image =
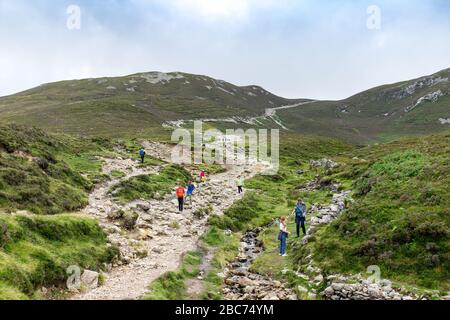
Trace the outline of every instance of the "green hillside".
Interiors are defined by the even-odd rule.
[[[112,154],[111,150],[102,146],[102,140],[77,139],[64,135],[57,136],[48,134],[38,129],[10,125],[0,127],[0,299],[13,299],[40,298],[36,290],[43,286],[62,283],[67,279],[66,268],[72,265],[77,265],[83,268],[98,270],[105,263],[109,263],[116,254],[115,248],[107,246],[106,235],[95,220],[75,212],[87,205],[87,195],[97,181],[105,178],[100,175],[101,163],[95,156]]]
[[[241,87],[205,76],[182,73],[170,73],[150,72],[121,77],[65,81],[47,84],[7,97],[0,98],[0,121],[38,126],[52,131],[87,135],[167,137],[171,131],[161,125],[171,121],[201,119],[212,119],[220,127],[241,126],[239,127],[257,126],[285,128],[304,134],[313,134],[338,138],[360,143],[389,140],[403,135],[435,133],[449,130],[450,90],[450,68],[432,75],[399,83],[377,87],[340,101],[318,101],[293,108],[277,110],[275,116],[265,117],[266,110],[309,101],[305,99],[287,99],[276,96],[258,86],[247,86]],[[230,118],[234,123],[219,121]]]
[[[431,292],[438,289],[439,295],[446,295],[449,290],[450,268],[450,244],[449,183],[450,135],[439,135],[405,139],[369,147],[356,148],[326,139],[313,139],[297,136],[283,137],[281,167],[278,175],[265,177],[258,176],[246,182],[246,186],[254,191],[225,212],[224,216],[210,218],[211,228],[204,241],[215,248],[214,268],[206,280],[212,284],[207,297],[216,297],[217,288],[222,282],[213,276],[236,257],[228,251],[235,250],[242,233],[231,239],[226,238],[216,241],[216,237],[228,229],[240,232],[267,225],[272,219],[288,215],[299,198],[303,199],[310,209],[313,204],[329,205],[333,194],[329,187],[331,183],[340,183],[340,190],[352,190],[352,200],[346,202],[348,207],[332,224],[321,225],[305,246],[300,239],[295,239],[295,225],[292,220],[288,221],[288,228],[291,233],[288,243],[288,257],[283,258],[278,255],[278,224],[266,229],[259,237],[264,243],[265,252],[252,264],[251,270],[278,280],[288,282],[294,289],[299,285],[318,294],[325,289],[322,282],[314,284],[296,276],[297,272],[312,274],[312,280],[317,274],[308,270],[312,256],[316,266],[320,267],[324,276],[366,274],[367,266],[376,265],[380,268],[382,279],[394,280],[394,286],[417,292]],[[338,162],[339,166],[331,170],[320,167],[314,168],[309,165],[309,159],[320,159],[325,156]],[[307,191],[302,189],[312,181],[318,181],[317,190]],[[297,292],[302,298],[309,299],[305,292]],[[316,214],[310,211],[309,217]]]
[[[239,117],[262,115],[265,109],[292,103],[297,101],[278,97],[257,86],[239,87],[223,81],[204,76],[181,73],[169,73],[149,72],[122,77],[76,80],[46,84],[33,89],[0,99],[0,121],[31,125],[59,132],[95,135],[119,136],[123,135],[134,136],[147,134],[160,136],[164,131],[161,126],[165,121],[184,119]]]
[[[450,124],[443,122],[450,117],[450,68],[432,75],[395,84],[378,87],[361,93],[341,101],[321,101],[292,109],[281,110],[277,113],[287,127],[302,133],[313,133],[329,136],[341,137],[345,139],[357,142],[364,142],[390,139],[404,135],[419,135],[450,130]]]
[[[450,275],[450,200],[449,196],[450,174],[450,134],[423,137],[416,139],[404,139],[387,144],[360,149],[338,159],[343,165],[328,174],[326,180],[338,181],[345,185],[350,185],[354,191],[354,202],[341,217],[319,233],[309,249],[313,250],[317,258],[328,272],[363,272],[368,265],[376,264],[381,268],[383,276],[417,286],[448,291]],[[297,254],[295,259],[300,263],[305,256],[306,250]]]

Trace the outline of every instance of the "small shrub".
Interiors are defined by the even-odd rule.
[[[172,221],[169,225],[170,228],[175,229],[180,229],[180,225],[178,221],[174,220],[175,221]]]

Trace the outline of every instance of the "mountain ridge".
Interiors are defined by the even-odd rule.
[[[184,123],[199,119],[206,119],[227,126],[231,125],[273,127],[302,133],[337,137],[354,142],[368,142],[400,135],[425,134],[448,130],[447,125],[450,115],[450,67],[436,73],[410,80],[375,87],[341,100],[288,99],[273,94],[258,85],[238,86],[228,82],[206,76],[179,72],[162,73],[157,71],[137,73],[120,77],[109,77],[69,80],[49,83],[8,96],[0,98],[0,121],[36,126],[55,131],[93,135],[121,135],[131,133],[154,134],[170,130],[163,124]],[[267,110],[277,110],[268,117]]]

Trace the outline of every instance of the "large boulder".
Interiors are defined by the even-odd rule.
[[[90,289],[94,289],[98,287],[99,275],[97,272],[89,270],[84,270],[83,274],[81,276],[81,284],[85,286]]]

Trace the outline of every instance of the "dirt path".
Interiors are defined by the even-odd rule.
[[[248,166],[230,166],[225,173],[209,176],[206,184],[200,194],[196,194],[191,205],[180,215],[177,211],[176,199],[171,194],[160,200],[136,201],[123,205],[114,202],[108,192],[111,186],[125,179],[142,174],[156,173],[160,168],[156,167],[140,168],[138,164],[131,159],[105,159],[106,163],[103,169],[105,174],[109,174],[114,170],[120,170],[127,173],[125,177],[115,179],[98,187],[89,197],[89,204],[84,212],[97,218],[102,226],[107,231],[110,242],[116,244],[119,248],[124,264],[115,266],[106,277],[105,284],[91,291],[75,295],[72,299],[81,300],[120,300],[139,299],[147,290],[148,285],[163,273],[176,270],[179,266],[182,256],[187,252],[196,249],[199,238],[207,229],[207,216],[197,219],[193,214],[196,210],[205,207],[210,203],[213,207],[213,213],[219,215],[236,201],[242,198],[243,194],[238,195],[234,185],[235,179],[243,173],[246,179],[263,171],[268,167],[262,164],[256,164]],[[130,209],[136,210],[140,214],[137,224],[137,228],[131,232],[127,232],[117,223],[111,222],[107,217],[109,212],[119,209]],[[166,145],[146,143],[147,154],[167,161],[171,151]]]
[[[198,121],[214,123],[232,123],[236,124],[241,123],[253,125],[262,125],[262,121],[270,119],[276,123],[280,127],[285,130],[289,130],[282,122],[280,118],[277,115],[277,111],[301,107],[301,106],[318,102],[314,100],[298,103],[291,105],[287,105],[273,108],[269,108],[265,109],[264,115],[252,117],[238,117],[216,118],[202,118],[194,120],[185,120],[167,121],[164,126],[172,128],[182,127],[188,123],[193,123],[194,121]]]

